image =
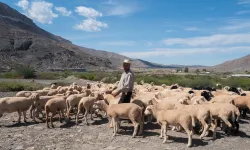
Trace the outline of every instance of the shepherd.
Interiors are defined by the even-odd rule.
[[[131,70],[130,68],[131,64],[131,61],[127,59],[125,59],[123,63],[123,67],[124,71],[121,76],[121,78],[118,85],[117,89],[112,92],[112,95],[115,97],[122,93],[121,97],[119,101],[119,103],[130,103],[131,97],[132,97],[132,93],[134,86],[134,74]]]

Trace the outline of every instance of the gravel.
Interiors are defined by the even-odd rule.
[[[12,113],[10,114],[4,114],[4,116],[0,118],[0,149],[3,150],[65,150],[69,149],[80,150],[84,149],[93,150],[101,149],[110,150],[138,150],[142,149],[147,150],[147,149],[162,150],[162,149],[169,150],[177,150],[186,149],[187,141],[187,135],[184,133],[168,130],[169,140],[168,138],[167,144],[162,144],[163,140],[158,137],[160,132],[158,124],[145,124],[144,137],[131,138],[133,128],[131,124],[122,123],[123,128],[127,129],[122,131],[114,138],[112,138],[112,129],[107,128],[108,119],[101,120],[98,118],[94,118],[94,121],[90,121],[91,125],[87,126],[83,120],[78,127],[74,123],[74,117],[71,122],[67,124],[65,122],[61,123],[55,119],[54,123],[55,127],[54,129],[48,129],[45,123],[34,124],[30,118],[27,124],[22,123],[20,124],[16,124],[17,116],[17,113]],[[222,150],[227,149],[233,149],[248,150],[250,146],[250,128],[248,120],[241,120],[239,135],[235,136],[226,137],[223,133],[219,132],[215,141],[211,141],[212,137],[206,137],[205,140],[200,140],[198,135],[193,136],[193,147],[188,149]],[[7,92],[9,93],[0,93],[0,97],[11,96],[16,93]]]

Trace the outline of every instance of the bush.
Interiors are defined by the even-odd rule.
[[[32,91],[41,89],[45,86],[44,85],[37,83],[20,82],[14,82],[16,81],[10,82],[4,81],[6,82],[0,82],[0,91],[3,92],[18,91],[26,90],[28,91]]]
[[[12,72],[8,72],[0,74],[0,77],[3,78],[11,78],[12,79],[16,78],[20,78],[19,74],[17,72],[13,71]]]
[[[15,70],[17,74],[21,77],[26,79],[31,78],[35,78],[36,77],[35,70],[34,68],[28,65],[19,65],[21,66],[17,66]]]

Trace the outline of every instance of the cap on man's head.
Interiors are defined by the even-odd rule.
[[[131,61],[127,59],[125,59],[123,63],[127,64],[131,64]]]

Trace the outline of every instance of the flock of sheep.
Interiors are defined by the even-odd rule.
[[[201,141],[206,135],[207,137],[210,129],[213,133],[213,139],[216,139],[216,130],[218,126],[230,136],[231,131],[237,132],[239,129],[239,117],[243,115],[250,106],[250,93],[246,91],[234,92],[227,91],[231,88],[226,87],[219,90],[214,89],[210,90],[196,90],[189,88],[184,88],[176,84],[169,86],[164,85],[158,86],[141,81],[139,84],[135,83],[132,99],[130,103],[119,103],[119,97],[113,97],[110,93],[117,88],[118,82],[114,84],[107,84],[99,82],[84,86],[80,86],[75,83],[69,86],[58,86],[52,83],[51,87],[35,91],[21,91],[16,94],[16,97],[8,97],[0,98],[0,118],[6,111],[7,113],[18,112],[19,117],[18,122],[20,123],[22,114],[24,122],[26,122],[26,112],[30,110],[30,116],[35,123],[38,119],[43,120],[45,111],[46,122],[48,128],[54,128],[53,121],[53,117],[58,113],[61,122],[63,117],[67,123],[71,120],[71,116],[75,114],[75,121],[77,126],[79,122],[79,116],[82,112],[86,123],[88,126],[88,113],[93,121],[92,113],[101,118],[104,116],[109,118],[109,123],[108,127],[114,129],[113,136],[116,135],[120,126],[121,119],[128,119],[132,122],[134,129],[132,137],[143,134],[143,127],[145,122],[152,122],[154,117],[161,128],[160,138],[164,138],[163,143],[166,143],[168,137],[167,134],[168,127],[171,126],[173,130],[179,131],[184,130],[188,136],[188,147],[192,147],[192,136],[194,132],[194,128],[199,127],[199,131],[194,133],[200,134]]]

